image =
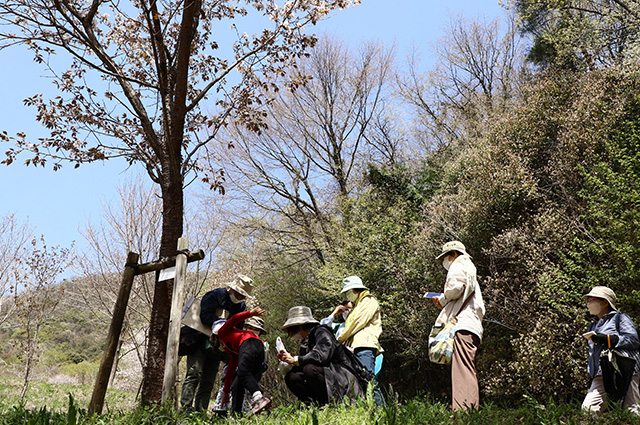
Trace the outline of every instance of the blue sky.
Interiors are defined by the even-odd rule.
[[[23,222],[28,221],[35,229],[36,234],[44,234],[47,244],[69,247],[73,240],[81,247],[85,245],[79,232],[89,221],[95,222],[99,220],[103,203],[116,199],[115,187],[138,174],[138,169],[127,169],[125,162],[111,161],[103,164],[84,165],[77,169],[67,165],[55,173],[48,168],[26,167],[20,164],[0,167],[0,217],[13,212]],[[452,17],[462,16],[468,18],[481,16],[490,19],[506,15],[498,0],[453,0],[443,1],[421,0],[363,0],[359,6],[336,12],[310,31],[317,33],[327,32],[354,45],[365,40],[379,40],[388,45],[396,44],[399,59],[414,47],[421,51],[424,64],[429,64],[431,45],[443,36],[443,29]],[[43,76],[46,72],[32,60],[31,54],[22,47],[13,47],[1,51],[0,90],[2,97],[0,104],[0,131],[6,130],[11,135],[21,130],[33,138],[47,134],[35,120],[35,109],[24,107],[22,100],[37,93],[52,93],[51,81]],[[8,146],[2,142],[0,152],[4,153]]]

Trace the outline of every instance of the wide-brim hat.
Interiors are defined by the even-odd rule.
[[[261,317],[253,316],[245,320],[245,326],[251,326],[251,327],[259,329],[262,333],[266,334],[267,332],[265,328],[264,329],[265,324],[264,320]]]
[[[457,251],[465,255],[471,256],[467,252],[465,247],[463,243],[459,241],[450,241],[443,245],[441,254],[436,257],[435,259],[438,263],[442,263],[443,257],[449,253],[453,251]]]
[[[253,290],[253,280],[247,276],[241,274],[237,274],[232,282],[228,283],[227,286],[232,289],[245,296],[250,298]]]
[[[312,323],[316,324],[320,322],[313,318],[312,313],[310,308],[305,306],[296,306],[291,308],[290,308],[287,319],[281,328],[283,331],[287,328],[292,326],[308,324]]]
[[[367,290],[368,288],[363,284],[361,279],[357,276],[351,276],[344,279],[343,279],[342,283],[343,287],[341,293],[344,293],[352,289],[362,289]]]
[[[598,298],[606,300],[609,304],[612,310],[616,310],[615,303],[617,298],[615,292],[609,288],[604,286],[596,286],[587,294],[584,295],[583,298],[592,297]]]

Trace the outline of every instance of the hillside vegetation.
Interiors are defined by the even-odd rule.
[[[262,423],[336,423],[329,418],[345,416],[345,423],[430,423],[499,423],[501,417],[512,423],[604,423],[637,421],[618,411],[594,419],[579,412],[578,404],[588,388],[586,343],[582,335],[590,319],[583,297],[595,285],[606,285],[618,294],[617,307],[640,323],[640,45],[638,2],[579,1],[510,1],[521,19],[499,23],[454,21],[435,50],[437,65],[422,71],[417,63],[399,64],[392,51],[378,42],[352,50],[339,40],[324,39],[289,72],[305,83],[292,90],[280,90],[264,107],[266,126],[258,133],[233,124],[221,129],[210,166],[225,171],[225,198],[207,191],[189,204],[185,215],[191,247],[206,249],[206,261],[190,266],[187,293],[200,296],[212,288],[224,286],[237,271],[253,277],[256,289],[249,305],[262,305],[271,348],[292,305],[309,305],[318,319],[327,316],[340,300],[341,279],[358,274],[380,302],[383,318],[382,346],[386,349],[380,385],[398,400],[380,411],[363,404],[356,409],[298,410],[272,366],[263,379],[266,391],[280,406]],[[161,206],[153,189],[135,183],[123,193],[120,205],[106,208],[103,227],[86,230],[92,251],[76,258],[80,277],[64,284],[60,304],[41,322],[35,382],[90,384],[98,364],[127,251],[136,251],[145,262],[158,257]],[[423,292],[442,289],[446,271],[433,260],[446,241],[460,239],[473,257],[487,310],[477,368],[484,408],[459,418],[444,408],[450,398],[450,369],[428,362],[427,336],[439,310],[422,298]],[[113,387],[135,397],[139,388],[154,287],[154,276],[136,278]],[[25,365],[22,346],[28,329],[16,310],[0,327],[0,373],[4,379],[20,379]],[[183,421],[175,411],[128,411],[103,420],[116,421]],[[297,343],[284,337],[285,345],[294,352]],[[28,396],[29,407],[40,406]]]

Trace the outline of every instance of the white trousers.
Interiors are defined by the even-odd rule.
[[[582,409],[599,413],[605,410],[607,405],[605,389],[602,376],[601,375],[594,378],[582,404]],[[640,400],[639,379],[640,375],[637,374],[633,376],[623,404],[623,407],[628,409],[636,415],[640,415],[640,408],[639,404]]]

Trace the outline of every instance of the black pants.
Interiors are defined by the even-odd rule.
[[[258,338],[251,338],[244,341],[239,348],[237,371],[232,386],[232,391],[233,403],[232,410],[237,413],[241,413],[246,388],[250,394],[261,390],[258,382],[261,378],[263,370],[263,365],[265,357],[264,345]]]
[[[310,404],[314,403],[320,405],[328,404],[328,398],[326,384],[323,367],[315,364],[308,364],[301,367],[297,366],[291,369],[285,376],[285,381],[287,386],[294,395],[301,401],[306,404]]]

